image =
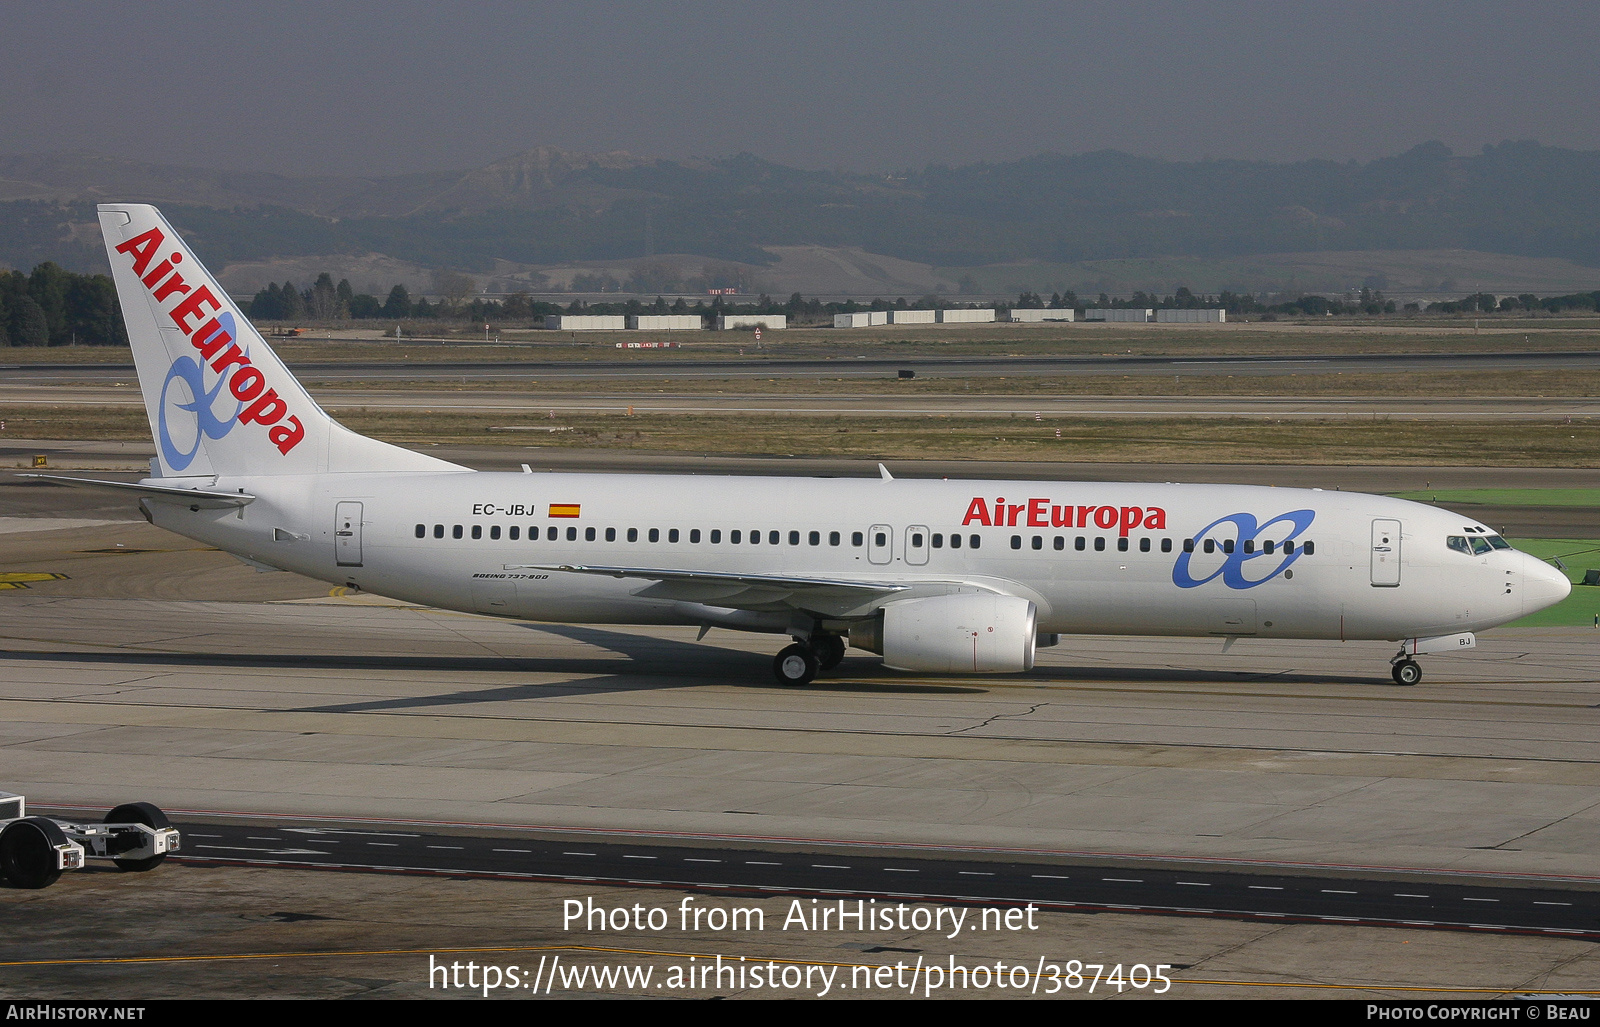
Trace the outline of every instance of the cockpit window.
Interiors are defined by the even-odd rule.
[[[1481,555],[1490,552],[1493,548],[1485,537],[1474,536],[1469,539],[1472,546],[1474,555]]]
[[[1487,540],[1493,549],[1512,549],[1508,542],[1498,535],[1488,535]]]
[[[1472,555],[1472,548],[1465,536],[1447,536],[1447,545],[1449,549],[1460,552],[1466,555]]]

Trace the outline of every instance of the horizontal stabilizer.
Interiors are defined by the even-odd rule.
[[[242,507],[254,501],[256,496],[242,492],[224,492],[188,486],[155,484],[149,481],[134,483],[41,474],[22,474],[18,477],[40,479],[74,487],[100,489],[134,494],[155,500],[208,508]]]

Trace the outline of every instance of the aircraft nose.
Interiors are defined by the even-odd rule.
[[[1523,598],[1524,614],[1531,614],[1560,602],[1570,595],[1573,585],[1564,573],[1545,562],[1524,554],[1523,586]]]

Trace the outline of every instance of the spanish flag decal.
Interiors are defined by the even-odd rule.
[[[571,504],[550,504],[548,517],[553,518],[578,518],[580,514],[580,504],[573,503]]]

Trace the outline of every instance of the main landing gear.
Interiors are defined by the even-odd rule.
[[[1391,660],[1392,668],[1392,676],[1396,684],[1403,686],[1414,686],[1422,680],[1422,670],[1419,663],[1413,659],[1403,651]]]
[[[774,659],[774,673],[779,683],[788,686],[802,686],[810,683],[820,671],[832,670],[839,665],[845,655],[846,645],[841,636],[828,634],[815,634],[806,642],[797,642],[786,647]]]

